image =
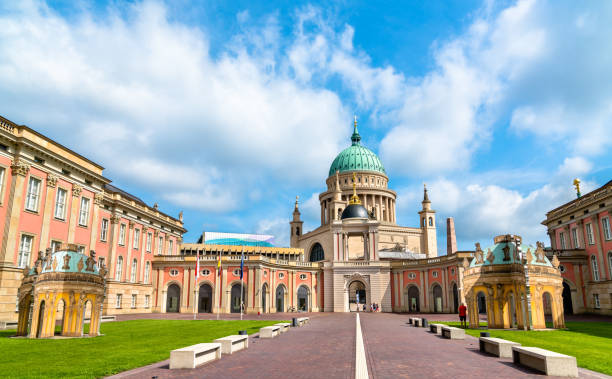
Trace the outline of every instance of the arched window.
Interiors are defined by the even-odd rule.
[[[136,281],[137,267],[137,260],[136,258],[132,260],[131,274],[131,278],[130,276],[131,282],[135,282]]]
[[[598,281],[600,280],[599,278],[598,263],[596,258],[593,254],[591,257],[592,270],[593,274],[593,279],[594,281]]]
[[[433,226],[433,218],[431,217],[429,217],[429,226]]]
[[[310,257],[310,262],[315,262],[324,260],[324,251],[322,247],[319,243],[315,243],[311,250]]]
[[[117,263],[115,279],[117,281],[121,281],[122,275],[123,261],[123,257],[121,256],[120,255],[117,259]]]
[[[300,228],[298,227],[296,227],[296,235],[299,236],[300,234]]]

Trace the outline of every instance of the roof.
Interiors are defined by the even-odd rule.
[[[357,125],[355,122],[354,131],[351,137],[352,145],[338,154],[332,163],[329,170],[329,176],[335,175],[336,171],[341,172],[359,171],[374,171],[386,175],[386,172],[378,156],[369,149],[361,145],[360,142],[361,138],[357,130]]]
[[[364,206],[360,204],[349,204],[343,211],[341,217],[342,220],[350,218],[364,218],[368,220],[369,216],[368,212]]]

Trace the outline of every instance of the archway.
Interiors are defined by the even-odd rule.
[[[269,310],[267,308],[268,301],[267,299],[269,295],[269,292],[267,283],[264,283],[262,287],[261,297],[262,305],[261,303],[262,308],[262,312],[265,313],[269,312]]]
[[[83,320],[82,325],[81,331],[83,336],[84,335],[86,334],[90,335],[92,334],[91,321],[92,323],[93,309],[92,303],[89,299],[85,304],[84,306],[82,320]],[[87,319],[89,320],[86,324],[85,320]]]
[[[542,295],[542,309],[544,316],[545,321],[547,322],[551,322],[552,320],[552,297],[550,293],[545,291]]]
[[[176,284],[171,284],[168,288],[167,293],[166,313],[176,313],[180,312],[180,287]]]
[[[55,323],[53,324],[53,328],[52,335],[62,335],[64,328],[64,324],[66,313],[66,305],[64,300],[60,299],[57,303],[55,318],[54,317]]]
[[[211,313],[212,311],[213,296],[212,295],[212,287],[208,284],[205,283],[200,286],[199,290],[198,313]]]
[[[487,313],[486,304],[486,297],[484,293],[482,292],[478,292],[477,297],[478,309],[478,313],[481,314],[485,314]]]
[[[285,308],[285,295],[286,291],[284,285],[281,284],[277,287],[276,292],[276,311],[279,312],[284,312]]]
[[[35,334],[36,338],[40,338],[42,334],[43,326],[44,328],[43,323],[45,319],[44,315],[46,310],[46,305],[44,299],[40,304],[39,308],[38,321],[36,327],[37,329]]]
[[[436,313],[441,313],[442,311],[443,298],[442,297],[442,291],[441,287],[437,284],[435,284],[432,290],[434,311]]]
[[[324,260],[324,251],[320,243],[315,243],[311,249],[310,256],[310,262],[315,262]]]
[[[244,302],[246,299],[246,287],[240,283],[237,283],[231,286],[231,298],[230,302],[231,306],[230,313],[241,313],[241,304],[244,311]],[[242,299],[241,298],[241,287],[242,289]]]
[[[563,287],[562,296],[563,300],[564,314],[569,314],[569,315],[573,314],[573,309],[572,296],[570,286],[566,283],[568,282],[563,281]]]
[[[408,297],[409,311],[412,312],[420,312],[419,295],[419,291],[418,287],[413,285],[409,287],[408,292]]]
[[[349,311],[356,311],[360,304],[366,304],[367,300],[366,288],[363,282],[355,280],[349,284]]]
[[[308,311],[309,309],[309,291],[307,287],[303,285],[298,288],[297,296],[298,304],[298,311]]]
[[[510,325],[512,328],[516,328],[518,324],[517,320],[516,307],[515,297],[513,292],[509,292],[507,297],[509,314],[509,319]]]
[[[458,291],[456,283],[453,283],[452,289],[453,299],[453,313],[457,313],[458,312],[459,300]]]

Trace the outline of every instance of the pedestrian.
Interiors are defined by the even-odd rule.
[[[467,308],[463,302],[459,307],[458,311],[459,313],[459,317],[462,329],[463,328],[467,328],[467,324],[466,319]]]
[[[363,306],[363,310],[365,313],[366,309],[366,305],[364,302]]]

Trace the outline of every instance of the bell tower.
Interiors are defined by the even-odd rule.
[[[429,257],[437,257],[437,242],[436,229],[435,210],[431,210],[431,202],[429,199],[426,185],[424,185],[424,195],[422,203],[422,209],[419,213],[420,217],[420,227],[422,231],[422,242],[421,240],[422,251]]]
[[[296,196],[295,205],[293,213],[293,218],[290,224],[291,228],[290,247],[298,247],[298,242],[299,238],[303,232],[303,222],[300,218],[301,214],[299,211],[298,202],[299,198],[300,197]]]

